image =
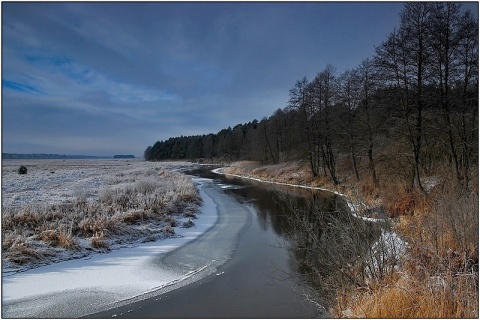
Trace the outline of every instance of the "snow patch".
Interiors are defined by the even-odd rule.
[[[108,253],[92,255],[83,259],[76,259],[57,263],[17,273],[2,275],[2,294],[3,316],[12,317],[22,316],[27,317],[37,316],[45,311],[41,302],[43,297],[48,297],[70,292],[102,292],[106,299],[95,303],[103,305],[110,304],[174,285],[196,275],[209,266],[207,265],[185,272],[161,268],[153,262],[154,258],[176,249],[197,238],[204,233],[218,221],[218,213],[217,206],[211,197],[204,192],[207,182],[204,178],[195,181],[200,187],[200,192],[203,202],[194,227],[186,229],[178,227],[174,228],[179,237],[166,239],[159,241],[139,244],[133,247],[114,250]],[[34,306],[27,309],[17,308],[17,303],[35,301]],[[82,315],[76,313],[74,317]]]

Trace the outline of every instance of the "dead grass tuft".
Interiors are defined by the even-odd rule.
[[[397,217],[401,215],[411,215],[415,212],[416,206],[418,202],[418,195],[412,192],[404,193],[400,192],[387,199],[385,202],[385,205],[390,217],[393,218]]]
[[[39,252],[26,243],[26,242],[19,239],[10,245],[9,250],[9,255],[4,258],[11,262],[22,265],[40,260],[42,256]],[[3,253],[2,256],[3,259]]]
[[[98,232],[91,237],[90,241],[91,245],[93,248],[102,249],[109,249],[109,243],[104,237],[103,232],[98,233]]]
[[[163,229],[163,233],[167,235],[168,236],[174,235],[175,233],[175,231],[172,226],[168,225],[166,225]]]
[[[129,210],[122,215],[122,220],[127,224],[133,224],[144,221],[144,220],[148,218],[148,217],[144,210]]]

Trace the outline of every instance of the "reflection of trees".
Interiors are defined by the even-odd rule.
[[[289,223],[284,214],[287,205],[283,199],[279,199],[276,191],[272,188],[265,187],[247,186],[249,187],[228,191],[249,201],[254,200],[253,204],[256,208],[258,222],[263,231],[271,227],[278,236],[283,236],[288,228]]]
[[[338,290],[348,290],[353,287],[366,287],[370,280],[378,279],[391,272],[398,261],[390,258],[397,253],[394,243],[387,238],[379,236],[387,226],[362,220],[352,215],[344,199],[337,195],[323,191],[264,184],[258,187],[252,182],[248,187],[229,191],[249,201],[253,200],[256,208],[258,222],[262,229],[267,230],[270,226],[277,235],[285,239],[284,244],[288,246],[302,273],[306,276],[318,296],[314,299],[328,307],[333,303]],[[284,274],[288,277],[288,271]]]
[[[338,196],[334,195],[329,192],[299,188],[292,188],[291,186],[271,185],[262,183],[257,187],[255,182],[249,182],[250,185],[241,189],[235,189],[227,191],[248,201],[252,201],[256,208],[258,222],[262,229],[267,230],[270,226],[278,236],[283,236],[291,234],[291,222],[288,216],[293,208],[307,208],[313,206],[319,207],[323,211],[329,212],[337,210],[340,202]],[[243,184],[246,182],[235,180],[230,177],[225,177],[225,181],[234,184]]]
[[[302,208],[293,201],[289,201],[290,213],[286,217],[290,225],[290,233],[292,250],[300,265],[301,270],[310,280],[319,296],[319,300],[328,306],[332,304],[337,290],[354,286],[365,286],[367,275],[367,265],[374,241],[378,239],[381,230],[379,226],[367,221],[354,217],[342,199],[338,197],[326,198],[321,195],[313,194],[307,205]]]

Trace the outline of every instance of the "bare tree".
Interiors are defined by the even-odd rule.
[[[459,164],[459,159],[456,149],[456,144],[454,134],[454,125],[452,117],[452,93],[453,85],[459,75],[458,71],[459,63],[456,53],[462,37],[462,33],[460,15],[460,4],[451,2],[441,2],[433,4],[432,13],[428,26],[429,30],[428,35],[428,39],[429,45],[432,49],[432,60],[431,66],[437,89],[439,93],[438,99],[442,109],[442,115],[444,119],[448,138],[448,142],[450,149],[450,155],[453,162],[454,169],[458,180],[462,180]]]
[[[369,170],[372,176],[372,180],[375,185],[378,185],[378,181],[373,154],[374,148],[374,136],[375,138],[374,126],[372,116],[372,96],[376,89],[374,79],[374,67],[373,62],[369,59],[365,59],[360,65],[357,70],[360,79],[362,100],[361,105],[365,116],[362,122],[366,129],[368,144],[367,151],[369,163]]]
[[[479,46],[478,21],[474,19],[470,11],[466,11],[461,18],[460,33],[462,36],[458,48],[458,53],[460,76],[456,86],[458,92],[456,96],[460,109],[460,119],[459,132],[461,148],[461,163],[463,167],[463,176],[465,180],[464,186],[469,187],[471,162],[478,162],[478,108],[479,102],[478,98],[479,86],[479,65]],[[471,157],[475,156],[474,150],[477,150],[476,159]]]
[[[358,72],[355,70],[347,70],[339,76],[339,90],[338,94],[339,98],[339,105],[341,116],[344,121],[340,122],[339,125],[341,133],[340,135],[346,143],[351,158],[353,171],[357,180],[360,180],[357,161],[357,150],[359,142],[358,139],[358,109],[361,101],[360,80]]]
[[[430,53],[427,46],[428,20],[432,10],[432,3],[420,2],[411,2],[406,4],[401,14],[401,25],[398,31],[394,30],[389,36],[376,50],[375,64],[379,69],[386,84],[395,88],[400,113],[405,125],[405,130],[411,146],[413,160],[412,165],[412,177],[410,186],[413,190],[415,185],[423,192],[423,188],[420,177],[422,147],[424,111],[425,107],[425,88],[428,84],[429,76],[427,68]]]
[[[317,112],[313,100],[314,90],[313,85],[309,83],[305,77],[301,80],[297,81],[294,87],[290,91],[290,95],[289,108],[298,111],[302,116],[302,121],[299,126],[303,127],[302,133],[305,137],[306,143],[306,151],[310,164],[311,171],[314,176],[318,176],[321,168],[321,147],[319,143],[317,132],[318,132],[317,123],[315,120],[315,116]]]
[[[336,161],[337,155],[334,149],[335,128],[333,123],[334,113],[333,109],[336,103],[338,84],[336,76],[336,68],[329,64],[325,69],[318,74],[314,80],[316,91],[316,103],[319,107],[319,111],[314,115],[319,118],[318,123],[320,124],[319,129],[319,133],[323,140],[322,144],[324,161],[325,165],[334,184],[338,184],[339,183],[336,171]]]

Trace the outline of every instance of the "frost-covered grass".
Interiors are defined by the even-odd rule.
[[[194,218],[201,201],[197,190],[190,178],[173,170],[191,165],[187,163],[156,163],[134,160],[3,160],[2,167],[2,264],[3,271],[24,269],[56,261],[85,256],[94,251],[103,251],[140,242],[154,241],[158,239],[175,236],[174,227],[181,223],[177,219],[185,217]],[[28,168],[28,174],[19,175],[16,171],[21,164]],[[193,225],[186,222],[185,227]]]

